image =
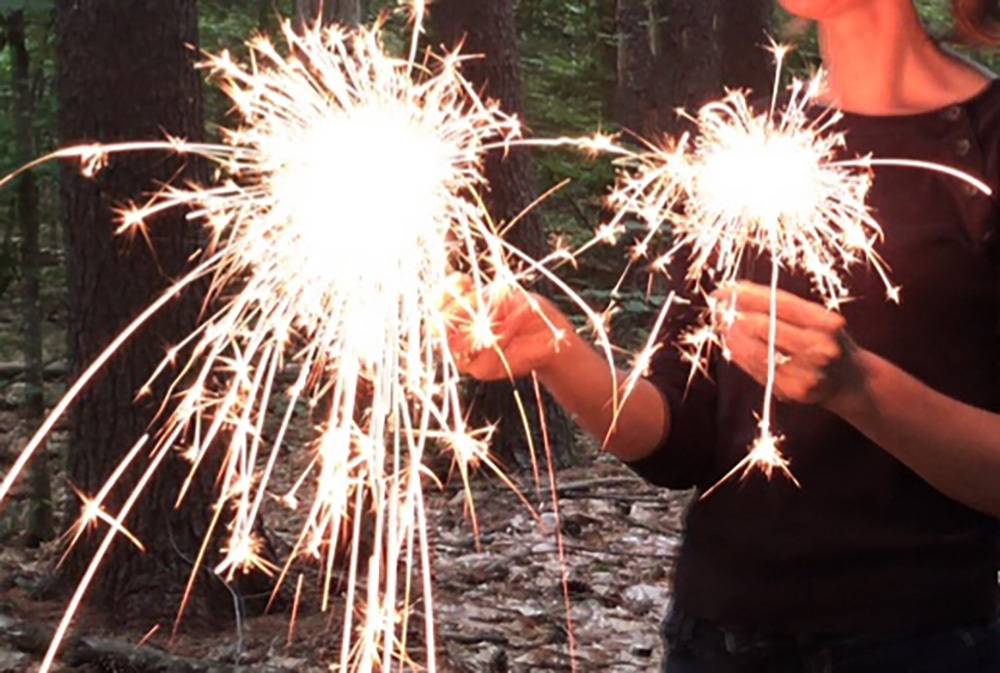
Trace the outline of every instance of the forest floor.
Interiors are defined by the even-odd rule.
[[[570,670],[567,618],[551,505],[539,507],[537,520],[505,486],[478,481],[473,486],[480,532],[478,545],[463,510],[464,492],[454,487],[428,493],[429,525],[432,547],[438,667],[442,671],[489,673]],[[647,672],[655,670],[661,654],[657,625],[668,601],[668,580],[678,548],[680,523],[686,503],[685,495],[652,489],[608,458],[598,458],[591,465],[563,470],[558,475],[562,537],[564,543],[577,671]],[[304,600],[293,640],[288,644],[288,612],[246,619],[237,631],[229,614],[219,618],[229,625],[215,629],[190,629],[168,646],[169,623],[148,641],[150,646],[169,648],[170,656],[241,665],[217,670],[270,673],[326,671],[338,649],[340,633],[311,601]],[[8,540],[0,553],[0,673],[31,670],[40,657],[20,651],[3,637],[6,619],[54,628],[66,600],[36,600],[31,590],[45,578],[58,551],[57,543],[33,551]],[[88,637],[108,638],[127,645],[139,643],[152,624],[109,625],[105,620],[83,619]],[[291,545],[295,525],[270,517],[270,533]],[[115,671],[120,669],[65,665],[55,670]]]
[[[537,517],[504,485],[481,474],[471,482],[480,534],[477,541],[465,510],[465,494],[456,482],[427,489],[435,607],[438,671],[488,673],[570,670],[568,623],[572,624],[576,670],[626,673],[656,671],[661,654],[657,627],[668,600],[668,582],[679,546],[681,524],[688,496],[649,487],[610,457],[598,455],[594,446],[584,444],[582,465],[558,472],[557,479],[570,604],[568,621],[550,492],[536,487],[530,474],[517,477],[521,488],[536,508]],[[260,673],[329,671],[341,643],[339,624],[318,610],[317,592],[306,589],[292,643],[287,644],[289,611],[243,619],[237,629],[232,614],[220,615],[218,628],[187,628],[173,643],[168,643],[169,622],[163,623],[142,649],[178,662],[159,669],[93,663],[100,657],[57,666],[56,670],[92,673],[161,671],[194,671]],[[64,608],[66,598],[39,600],[34,588],[43,585],[62,549],[57,541],[35,550],[25,548],[18,537],[28,499],[25,486],[14,492],[0,522],[0,673],[34,670],[42,655],[37,642],[26,647],[25,624],[52,632]],[[0,385],[0,473],[9,465],[13,452],[33,430],[17,415],[22,385]],[[89,638],[106,639],[116,648],[132,649],[156,623],[122,624],[106,616],[84,615],[74,629]],[[290,550],[298,530],[299,516],[276,507],[265,513],[268,529],[279,549]],[[56,506],[70,498],[60,468],[66,440],[57,429],[47,450],[54,473]],[[294,480],[302,466],[295,457],[277,475],[276,489]],[[183,668],[183,661],[199,662],[207,668]],[[424,656],[416,645],[410,648],[418,662]],[[58,385],[53,385],[47,397],[58,395]]]
[[[456,480],[439,489],[428,483],[427,500],[433,572],[438,668],[442,672],[490,673],[570,670],[568,623],[572,623],[576,670],[624,673],[656,671],[661,654],[657,627],[668,600],[668,583],[679,546],[681,524],[689,496],[652,488],[581,437],[581,465],[558,472],[557,479],[570,602],[568,621],[550,492],[536,487],[530,474],[515,477],[539,516],[535,516],[506,486],[481,474],[471,481],[480,534],[477,541],[465,510],[465,495]],[[208,671],[212,673],[275,673],[327,671],[340,648],[340,624],[318,610],[318,591],[305,589],[294,636],[288,645],[289,611],[235,621],[233,613],[219,616],[217,627],[188,626],[173,643],[168,642],[169,622],[164,622],[142,649],[169,663],[155,671]],[[17,487],[0,515],[0,673],[34,670],[65,606],[66,597],[38,599],[36,588],[44,584],[63,548],[58,542],[27,550],[19,540],[27,502],[26,485]],[[24,385],[10,378],[0,379],[0,474],[35,427],[19,417]],[[115,616],[83,614],[74,632],[100,640],[99,647],[130,650],[158,623],[121,623]],[[44,297],[46,361],[55,361],[64,350],[65,306],[59,282],[49,282]],[[67,441],[58,425],[46,450],[53,473],[53,503],[61,511],[72,501],[62,469]],[[302,518],[275,505],[265,516],[270,537],[281,552],[290,550]],[[0,302],[0,362],[20,362],[15,302]],[[143,673],[154,668],[100,662],[100,657],[83,657],[87,664],[60,664],[56,670],[92,673]],[[301,451],[280,466],[273,485],[276,492],[294,481],[310,456]],[[49,406],[57,399],[65,382],[57,378],[45,387]],[[418,661],[424,658],[418,646],[409,648]],[[189,661],[205,668],[182,667]]]

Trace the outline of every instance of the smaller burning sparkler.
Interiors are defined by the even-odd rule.
[[[757,436],[746,458],[720,482],[744,469],[759,468],[769,476],[776,470],[795,480],[780,449],[781,435],[773,428],[772,413],[775,370],[781,354],[776,349],[778,271],[782,269],[804,273],[828,308],[835,311],[849,296],[845,275],[853,265],[864,262],[874,269],[885,285],[888,300],[898,302],[900,296],[875,248],[884,234],[866,204],[875,165],[893,165],[937,171],[961,179],[990,194],[988,185],[946,166],[902,159],[839,158],[845,146],[845,134],[835,128],[843,114],[816,106],[823,82],[821,73],[808,81],[793,80],[785,104],[778,108],[780,74],[787,48],[775,45],[776,77],[769,110],[754,110],[745,91],[730,91],[723,99],[704,106],[695,116],[680,113],[696,125],[697,131],[641,153],[625,153],[615,146],[612,151],[621,155],[619,179],[608,201],[617,214],[602,229],[609,237],[622,232],[625,217],[636,216],[648,229],[633,248],[629,266],[649,257],[655,239],[668,228],[673,244],[649,263],[653,272],[664,272],[682,251],[688,256],[687,279],[697,293],[706,283],[720,287],[738,281],[748,255],[767,255],[772,265],[767,377]],[[718,328],[731,325],[736,316],[735,298],[721,305],[709,297],[706,322],[682,335],[680,345],[695,375],[716,345],[726,352]],[[668,302],[656,324],[660,327]]]

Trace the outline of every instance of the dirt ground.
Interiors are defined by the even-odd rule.
[[[480,533],[478,545],[464,508],[465,494],[456,483],[427,490],[432,551],[438,670],[449,672],[571,671],[569,623],[573,631],[573,664],[578,671],[646,672],[655,670],[661,655],[657,626],[668,599],[668,581],[679,546],[681,521],[688,497],[649,487],[608,456],[598,456],[591,446],[585,465],[561,471],[557,477],[570,604],[568,619],[549,490],[537,490],[529,474],[521,476],[522,488],[536,510],[537,517],[504,485],[481,474],[472,482]],[[156,627],[146,646],[167,650],[170,656],[231,665],[210,671],[308,672],[330,670],[339,650],[340,632],[335,619],[318,611],[316,596],[306,589],[292,644],[288,644],[289,611],[234,621],[234,615],[219,615],[224,627],[188,629],[171,644],[167,639],[170,623],[117,624],[99,616],[83,617],[76,631],[132,647]],[[66,600],[36,600],[32,590],[44,580],[61,548],[57,542],[36,550],[22,548],[16,535],[26,495],[17,491],[0,520],[0,533],[6,532],[0,558],[0,673],[34,670],[41,655],[22,652],[17,638],[5,633],[24,621],[53,629]],[[0,446],[15,447],[29,430],[18,420],[9,388],[0,416]],[[284,548],[291,548],[297,529],[296,516],[277,509],[266,514],[269,530]],[[294,460],[278,476],[277,486],[296,477]],[[61,671],[121,671],[120,667],[92,668],[63,665]],[[50,451],[57,466],[63,440],[57,432]],[[419,662],[423,657],[420,645],[409,648]],[[56,484],[64,483],[57,471]]]
[[[428,482],[427,499],[432,557],[438,670],[485,673],[571,670],[569,623],[573,636],[576,671],[654,672],[661,657],[657,626],[668,600],[668,582],[679,546],[681,523],[689,496],[652,488],[581,438],[582,464],[557,475],[570,604],[568,620],[550,491],[537,489],[529,474],[517,477],[537,517],[498,479],[478,475],[472,485],[480,534],[477,542],[464,508],[464,492],[453,482],[438,490]],[[328,671],[336,659],[341,635],[337,619],[319,611],[316,592],[306,587],[292,644],[288,644],[289,610],[235,621],[234,614],[220,615],[217,628],[189,627],[171,644],[168,640],[170,622],[119,624],[113,615],[83,615],[74,632],[132,648],[154,628],[146,646],[206,664],[206,671],[264,673]],[[53,630],[65,606],[65,600],[39,600],[35,596],[62,550],[57,541],[37,550],[24,549],[18,538],[27,498],[22,484],[0,511],[0,673],[34,671],[42,654],[25,652],[24,623]],[[18,417],[24,384],[0,379],[0,474],[7,469],[14,453],[35,429]],[[57,360],[63,350],[64,295],[57,282],[46,285],[45,306],[46,361]],[[20,361],[15,301],[0,303],[0,362]],[[265,514],[269,532],[281,548],[291,549],[301,517],[275,506]],[[66,439],[57,428],[48,447],[57,508],[69,501],[62,470]],[[283,463],[275,476],[275,491],[292,482],[309,457],[303,452]],[[143,667],[61,665],[61,670],[142,673]],[[45,393],[50,405],[58,398],[64,383],[51,381]],[[424,656],[416,642],[409,648],[419,662]],[[302,442],[309,428],[300,427]]]

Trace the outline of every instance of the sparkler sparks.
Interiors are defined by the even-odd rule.
[[[205,64],[235,104],[242,124],[224,134],[224,145],[191,144],[179,139],[63,149],[38,161],[76,158],[85,174],[97,174],[116,153],[159,150],[206,157],[217,165],[219,178],[210,186],[166,187],[147,204],[121,213],[121,232],[142,231],[151,215],[181,207],[204,224],[208,242],[199,265],[142,313],[79,378],[27,446],[0,486],[0,501],[50,429],[92,377],[144,323],[196,280],[210,277],[209,310],[195,331],[168,352],[143,389],[172,372],[171,397],[160,409],[160,432],[141,441],[94,499],[80,494],[85,506],[71,541],[100,520],[111,525],[69,608],[41,667],[46,671],[112,540],[120,533],[139,544],[124,527],[125,517],[160,464],[176,449],[191,463],[190,475],[179,491],[179,505],[210,450],[223,453],[215,515],[197,559],[177,619],[181,619],[214,532],[224,530],[223,554],[213,570],[226,579],[251,570],[277,574],[279,587],[299,557],[316,558],[323,568],[323,609],[329,608],[340,540],[350,540],[340,671],[388,670],[394,661],[409,661],[405,645],[415,589],[411,575],[419,567],[429,670],[435,669],[432,591],[422,485],[425,455],[435,446],[450,453],[465,483],[479,465],[501,474],[486,449],[494,427],[468,428],[458,386],[460,376],[447,341],[450,319],[441,308],[448,300],[468,305],[472,340],[478,348],[497,348],[490,314],[498,296],[523,291],[517,264],[538,275],[542,266],[504,243],[482,205],[482,158],[489,148],[506,146],[520,134],[517,120],[481,98],[459,72],[459,54],[429,55],[423,64],[386,54],[378,30],[312,27],[298,34],[286,23],[287,58],[264,36],[251,41],[251,65],[238,65],[225,52]],[[316,491],[292,554],[280,567],[261,555],[259,517],[296,408],[304,404],[326,409],[307,469],[280,501],[297,507],[300,486],[312,479]],[[148,439],[152,447],[142,479],[115,517],[103,511],[102,502]],[[361,558],[361,513],[372,518],[371,557]],[[283,393],[288,406],[272,424],[273,401]],[[451,277],[461,269],[471,285],[459,293]],[[413,54],[423,12],[422,1],[412,7],[416,23]],[[281,373],[293,372],[294,384],[280,391]]]
[[[630,265],[647,258],[655,240],[668,225],[673,245],[649,263],[653,271],[664,271],[681,252],[687,253],[687,279],[697,293],[705,283],[721,287],[736,281],[744,269],[744,260],[751,255],[766,255],[771,261],[771,294],[766,385],[757,436],[746,457],[720,483],[743,470],[759,467],[768,477],[776,470],[795,480],[780,449],[781,435],[773,429],[771,418],[776,367],[781,354],[776,349],[777,308],[776,299],[779,269],[807,274],[816,294],[834,311],[850,296],[845,274],[857,263],[867,263],[883,281],[889,301],[899,302],[899,294],[875,248],[884,234],[865,202],[873,179],[872,166],[890,165],[938,171],[966,181],[988,194],[991,190],[980,181],[946,166],[907,160],[839,157],[846,146],[844,133],[835,129],[843,114],[816,104],[822,89],[822,74],[808,81],[794,80],[783,105],[778,107],[779,82],[786,48],[775,45],[776,78],[769,110],[755,110],[744,91],[731,91],[721,100],[707,104],[694,116],[681,113],[697,127],[697,133],[623,158],[618,182],[608,201],[617,214],[601,230],[618,232],[626,216],[636,216],[648,229],[634,249]],[[701,369],[714,346],[726,348],[719,331],[736,319],[735,297],[723,306],[709,296],[706,322],[680,337],[685,359],[692,363],[692,376]]]

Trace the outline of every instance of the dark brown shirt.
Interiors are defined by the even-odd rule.
[[[998,522],[943,495],[840,418],[817,406],[776,404],[775,427],[786,436],[783,449],[802,488],[777,475],[770,483],[760,474],[728,482],[708,498],[693,503],[676,574],[676,602],[689,615],[730,627],[777,633],[874,633],[986,620],[997,606]],[[909,168],[878,168],[869,201],[886,235],[876,249],[890,266],[893,281],[902,287],[901,305],[887,303],[881,282],[873,271],[860,266],[848,282],[856,300],[843,306],[850,333],[861,346],[889,360],[939,392],[976,407],[1000,413],[1000,219],[996,198],[978,194],[953,178]],[[632,467],[650,481],[667,487],[708,489],[744,457],[757,429],[754,413],[762,403],[762,388],[735,366],[718,360],[711,364],[712,381],[700,378],[684,396],[688,370],[670,346],[661,350],[649,378],[669,400],[673,428],[663,447]],[[985,180],[1000,193],[1000,83],[996,81],[968,102],[921,115],[883,117],[846,114],[847,154],[928,160],[953,166]],[[801,296],[811,296],[807,278],[785,276],[781,286]],[[768,282],[769,261],[762,259],[750,273],[759,282]]]

